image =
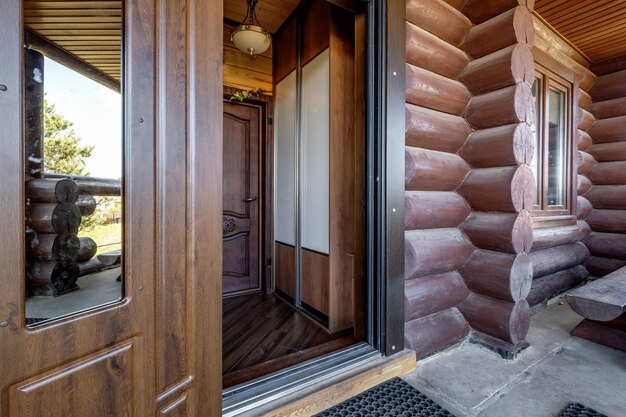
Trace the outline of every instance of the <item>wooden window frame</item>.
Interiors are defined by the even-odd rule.
[[[535,221],[553,221],[555,217],[560,217],[565,222],[575,221],[574,207],[575,199],[575,182],[576,168],[574,162],[574,152],[576,147],[574,143],[575,133],[575,94],[576,83],[565,78],[540,64],[536,64],[536,79],[540,80],[537,97],[539,113],[537,131],[539,138],[539,146],[537,154],[537,179],[539,202],[532,207],[531,214]],[[548,183],[548,160],[547,156],[549,151],[548,131],[549,127],[547,105],[550,88],[564,93],[565,101],[565,112],[564,117],[565,127],[564,131],[565,137],[565,163],[563,169],[564,181],[564,205],[552,206],[547,205]]]

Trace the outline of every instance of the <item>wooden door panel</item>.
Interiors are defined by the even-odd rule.
[[[157,33],[158,43],[162,48],[158,63],[160,76],[157,100],[160,104],[160,122],[156,130],[157,170],[156,174],[157,226],[157,234],[161,239],[157,249],[157,292],[159,300],[156,304],[156,332],[157,354],[156,358],[157,380],[157,391],[160,397],[172,387],[178,386],[189,376],[189,361],[187,343],[189,329],[186,322],[188,315],[188,291],[189,281],[186,275],[188,250],[187,209],[183,202],[187,199],[186,152],[187,124],[179,122],[186,118],[187,99],[186,84],[187,80],[186,43],[187,32],[185,8],[185,0],[157,1],[157,12],[160,16],[161,27]],[[180,388],[170,394],[174,395],[179,392]]]
[[[235,173],[239,175],[225,175],[223,180],[224,182],[224,211],[242,217],[249,217],[249,204],[244,202],[242,198],[251,197],[256,190],[250,180],[250,168],[249,164],[255,161],[250,161],[251,145],[250,141],[251,125],[249,118],[252,116],[249,108],[239,112],[249,120],[242,119],[228,112],[233,111],[230,106],[225,109],[224,120],[224,166],[227,173]]]
[[[224,294],[242,291],[259,289],[260,231],[260,209],[262,200],[260,182],[260,157],[259,153],[260,143],[260,108],[243,104],[225,103],[224,114],[224,145],[223,214],[223,288]]]
[[[0,302],[0,394],[0,417],[17,416],[65,417],[100,416],[184,416],[221,415],[221,283],[222,247],[221,227],[222,197],[222,31],[206,31],[207,27],[222,26],[223,1],[185,0],[129,0],[125,1],[124,112],[125,157],[124,186],[124,300],[33,328],[26,328],[24,295],[25,271],[23,155],[24,120],[21,108],[24,100],[21,82],[23,39],[21,12],[24,0],[0,2],[0,110],[0,193],[16,197],[0,199]]]
[[[190,415],[188,394],[185,394],[170,404],[159,410],[158,416],[177,417],[186,417]]]
[[[107,416],[129,417],[135,415],[132,391],[135,381],[133,381],[133,344],[130,342],[104,351],[68,366],[64,366],[45,375],[33,378],[15,385],[10,389],[10,417],[39,417],[46,416],[53,417]]]
[[[224,275],[227,275],[231,277],[242,277],[247,278],[250,274],[248,258],[247,254],[249,245],[249,237],[245,234],[239,234],[224,240],[223,247],[224,253],[229,255],[224,257],[223,270]]]

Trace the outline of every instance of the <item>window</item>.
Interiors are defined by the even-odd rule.
[[[539,67],[532,91],[535,102],[536,120],[532,128],[535,140],[535,152],[531,167],[535,176],[536,184],[536,192],[533,213],[537,215],[564,215],[571,214],[572,198],[572,155],[573,147],[572,140],[573,136],[572,109],[572,84],[546,69]]]

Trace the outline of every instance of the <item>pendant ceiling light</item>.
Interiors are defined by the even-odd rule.
[[[263,53],[268,49],[271,44],[271,35],[258,24],[258,18],[256,18],[255,8],[258,0],[247,0],[247,14],[243,21],[231,34],[231,40],[239,50],[247,54],[254,55]]]

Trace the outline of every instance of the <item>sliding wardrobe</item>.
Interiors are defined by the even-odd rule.
[[[307,2],[278,32],[274,42],[275,71],[274,158],[275,163],[274,240],[274,279],[276,292],[315,319],[331,333],[355,327],[355,317],[363,307],[357,293],[360,277],[355,276],[355,262],[361,262],[359,254],[363,239],[358,237],[362,231],[362,192],[356,185],[358,176],[362,174],[362,161],[357,161],[358,143],[355,132],[356,123],[354,45],[354,15],[322,0]]]

